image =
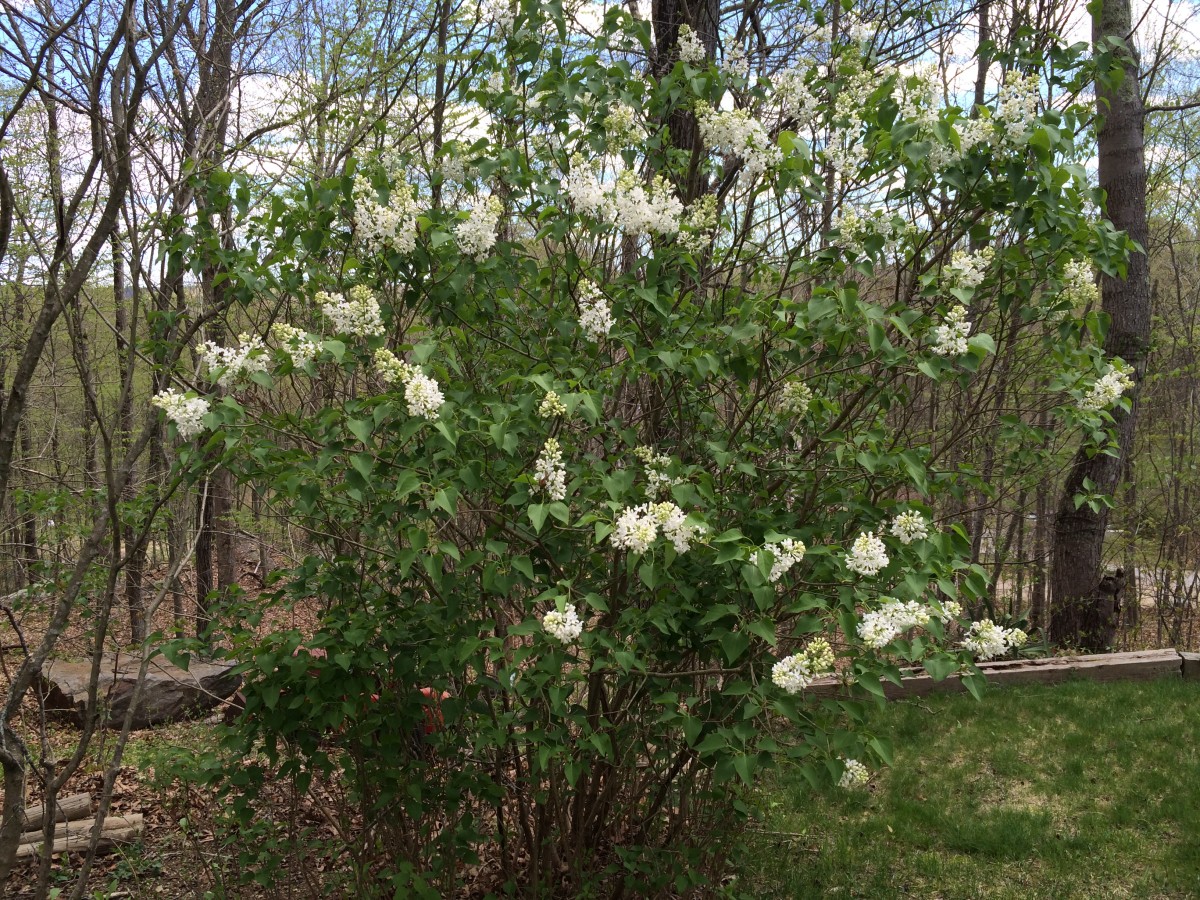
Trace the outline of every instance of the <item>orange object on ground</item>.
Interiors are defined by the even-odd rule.
[[[426,698],[433,701],[433,705],[424,707],[425,720],[423,728],[425,735],[431,735],[444,728],[444,717],[440,708],[441,702],[450,698],[450,693],[443,690],[438,697],[431,687],[422,687],[419,692]]]

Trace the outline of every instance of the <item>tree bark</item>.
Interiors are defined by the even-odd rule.
[[[1103,346],[1107,355],[1120,357],[1134,368],[1131,412],[1113,411],[1120,455],[1077,453],[1059,502],[1055,523],[1051,593],[1051,639],[1060,644],[1096,650],[1100,599],[1095,590],[1101,577],[1102,554],[1108,515],[1106,506],[1094,511],[1086,502],[1077,508],[1074,499],[1089,479],[1095,490],[1113,496],[1131,448],[1150,335],[1150,286],[1148,258],[1141,248],[1130,256],[1125,279],[1102,277],[1102,308],[1112,321]],[[1143,248],[1148,244],[1143,108],[1140,90],[1139,62],[1131,45],[1132,16],[1130,0],[1104,0],[1093,18],[1093,41],[1098,50],[1105,39],[1113,37],[1126,41],[1129,48],[1120,53],[1126,76],[1114,91],[1097,84],[1098,112],[1102,122],[1098,134],[1099,185],[1107,194],[1109,219]]]
[[[679,32],[682,25],[688,24],[702,44],[709,59],[715,58],[720,10],[718,0],[701,0],[693,4],[678,0],[652,0],[652,21],[655,44],[655,51],[652,66],[655,75],[661,77],[671,70],[678,57]],[[690,203],[708,190],[699,165],[702,149],[696,115],[690,110],[681,108],[671,113],[667,122],[672,146],[693,155],[686,179],[678,186],[683,203]]]
[[[196,529],[197,533],[195,554],[196,592],[196,637],[203,637],[209,623],[209,595],[213,588],[213,524],[212,477],[203,482],[201,488],[196,497]]]

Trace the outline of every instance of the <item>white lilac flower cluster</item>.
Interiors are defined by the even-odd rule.
[[[578,639],[583,630],[583,624],[579,617],[573,604],[566,604],[561,612],[556,609],[549,612],[542,619],[543,628],[551,636],[564,644],[571,643]]]
[[[845,129],[835,129],[822,151],[825,161],[844,179],[849,182],[855,181],[869,156],[868,148],[864,144],[857,142],[856,137]]]
[[[350,289],[348,296],[319,292],[316,297],[322,312],[332,322],[337,333],[363,337],[379,336],[385,333],[380,306],[370,289],[364,285],[356,285]]]
[[[681,225],[681,230],[679,234],[679,245],[686,251],[694,254],[700,252],[707,244],[711,236],[719,225],[718,204],[716,194],[707,194],[688,207]]]
[[[864,764],[854,759],[842,759],[844,770],[838,783],[839,787],[849,790],[861,788],[868,784],[870,777],[869,772]]]
[[[155,395],[150,401],[151,405],[161,409],[169,420],[175,424],[180,438],[187,441],[204,430],[202,419],[208,413],[210,406],[206,399],[188,394],[180,394],[169,388]]]
[[[589,216],[607,225],[622,228],[627,234],[636,236],[650,234],[671,237],[678,232],[684,207],[661,174],[656,176],[647,187],[631,170],[622,171],[610,186],[606,186],[586,164],[577,158],[573,163],[571,172],[562,182],[563,188],[578,213]]]
[[[790,68],[782,71],[774,77],[775,99],[780,105],[783,118],[788,121],[789,130],[799,130],[811,124],[816,117],[820,109],[819,103],[807,84],[807,70]]]
[[[610,195],[612,223],[622,226],[627,233],[635,235],[654,234],[669,237],[677,233],[685,209],[663,176],[656,175],[649,186],[644,185],[632,171],[626,170],[617,179],[616,188]]]
[[[380,348],[374,352],[374,365],[377,372],[384,382],[389,383],[406,381],[414,367],[397,358],[394,353],[386,348]]]
[[[746,110],[738,109],[722,111],[703,104],[696,112],[701,138],[707,147],[729,153],[741,159],[743,163],[742,177],[751,179],[762,175],[782,161],[782,151],[772,140],[765,127]]]
[[[318,355],[320,347],[305,331],[285,323],[275,323],[271,328],[272,337],[280,344],[282,348],[291,358],[294,366],[298,368],[304,367]]]
[[[551,390],[546,392],[545,396],[539,404],[538,413],[541,418],[548,419],[565,415],[567,412],[567,408],[556,391]]]
[[[412,189],[407,183],[401,182],[391,191],[389,204],[385,205],[378,201],[376,191],[369,181],[361,175],[356,175],[354,181],[353,195],[355,235],[373,252],[394,251],[403,254],[411,252],[416,244],[418,211],[412,195]]]
[[[767,580],[773,584],[778,582],[792,567],[803,559],[807,549],[803,541],[787,538],[779,542],[768,542],[763,549],[769,551],[773,558],[772,567]],[[760,561],[760,551],[755,551],[750,557],[750,564],[757,566]]]
[[[876,649],[882,649],[904,631],[927,624],[933,615],[929,608],[915,601],[902,601],[888,597],[882,597],[884,604],[878,609],[864,614],[857,628],[858,636],[869,646]]]
[[[1096,284],[1090,261],[1080,259],[1068,262],[1064,269],[1060,299],[1068,304],[1072,310],[1081,310],[1099,301],[1099,290]]]
[[[901,117],[919,127],[926,133],[931,132],[939,119],[939,106],[937,96],[937,82],[938,68],[936,64],[928,64],[918,68],[906,79],[902,82],[902,96],[899,104]]]
[[[942,600],[939,604],[941,611],[940,613],[935,613],[940,620],[944,623],[948,623],[953,619],[962,615],[963,610],[961,604],[955,601],[949,600]]]
[[[228,386],[267,369],[268,359],[262,340],[244,333],[238,336],[239,347],[222,347],[208,340],[197,347],[198,354],[207,367],[210,373],[220,371],[217,381],[220,386]]]
[[[475,203],[467,219],[457,224],[455,231],[457,243],[461,252],[479,261],[483,260],[494,245],[497,237],[496,230],[499,218],[502,213],[502,204],[498,197],[490,196],[485,199],[481,199]]]
[[[962,643],[963,647],[969,651],[980,661],[987,660],[1002,655],[1010,650],[1019,648],[1027,642],[1027,634],[1019,628],[1004,628],[987,619],[983,619],[972,624]]]
[[[797,380],[789,382],[781,389],[777,405],[780,414],[795,416],[802,416],[807,413],[813,398],[813,392],[804,382]]]
[[[586,279],[581,281],[578,288],[579,324],[586,337],[593,342],[600,342],[607,336],[614,323],[610,305],[600,290],[592,281]]]
[[[657,538],[660,527],[663,534],[672,544],[677,553],[686,553],[690,548],[691,542],[705,531],[702,525],[689,525],[686,521],[686,516],[680,508],[671,502],[643,504],[623,510],[618,517],[610,539],[615,547],[643,555]]]
[[[866,255],[866,239],[873,237],[879,237],[883,239],[882,251],[885,256],[893,255],[907,231],[902,223],[898,223],[896,217],[883,209],[875,209],[865,215],[861,210],[851,204],[845,204],[840,210],[837,218],[833,224],[839,234],[833,241],[834,245],[860,256]]]
[[[953,253],[951,261],[943,270],[943,281],[949,286],[970,289],[978,287],[986,276],[988,269],[994,260],[995,254],[993,248],[987,247],[973,253],[959,250]]]
[[[935,326],[932,332],[933,342],[930,348],[933,353],[940,356],[960,356],[968,352],[968,340],[972,326],[968,320],[966,307],[959,304],[954,306],[946,316],[942,324]]]
[[[405,384],[405,395],[407,410],[410,415],[423,417],[431,421],[436,420],[439,416],[439,410],[444,402],[444,397],[436,381],[415,369],[412,375]]]
[[[749,76],[751,64],[745,49],[739,44],[732,44],[725,49],[720,66],[721,71],[728,77],[745,78]]]
[[[991,145],[995,140],[996,136],[994,119],[979,117],[957,121],[956,127],[960,137],[960,145],[963,153],[981,145]]]
[[[894,66],[883,65],[863,66],[853,59],[845,59],[839,62],[838,75],[841,81],[834,104],[834,115],[836,119],[853,123],[861,121],[864,110],[868,108],[872,96],[883,82],[891,78],[897,71]]]
[[[1123,394],[1135,385],[1128,371],[1115,365],[1109,365],[1104,375],[1095,382],[1089,392],[1080,402],[1080,408],[1085,411],[1096,412],[1110,407],[1117,403]]]
[[[857,574],[865,576],[874,576],[889,564],[889,560],[884,542],[869,530],[859,535],[854,542],[846,558],[846,567]]]
[[[481,17],[490,22],[499,34],[504,35],[512,31],[515,21],[515,10],[513,0],[485,0],[480,7]]]
[[[587,165],[581,156],[573,158],[570,172],[562,179],[562,189],[570,200],[576,212],[601,220],[609,220],[608,195],[606,188],[595,173]]]
[[[685,24],[680,26],[678,33],[678,47],[680,60],[691,66],[703,66],[706,62],[706,51],[700,39],[690,26]]]
[[[877,24],[863,20],[857,12],[850,15],[841,23],[842,35],[850,41],[862,45],[869,45],[874,39],[878,28]]]
[[[903,544],[908,545],[917,540],[922,540],[928,538],[928,522],[920,512],[914,511],[905,511],[896,515],[891,524],[891,534],[899,539]]]
[[[998,94],[994,118],[996,125],[1001,129],[1004,139],[1014,144],[1024,139],[1029,132],[1032,124],[1036,122],[1037,108],[1040,97],[1040,77],[1036,74],[1023,75],[1009,71]]]
[[[1036,122],[1037,110],[1040,94],[1040,80],[1036,74],[1025,76],[1009,71],[998,91],[994,113],[990,116],[980,116],[960,121],[955,124],[959,134],[961,150],[965,153],[980,145],[999,147],[1005,144],[1016,145],[1022,143]]]
[[[446,181],[462,183],[466,178],[467,172],[465,163],[461,157],[452,154],[448,154],[442,159],[441,170],[442,177]]]
[[[545,443],[535,465],[534,480],[552,501],[562,501],[566,495],[566,471],[559,442],[554,438],[548,438]]]
[[[383,381],[388,383],[399,382],[405,385],[405,398],[409,415],[422,417],[432,421],[438,419],[440,408],[444,402],[444,397],[436,381],[423,373],[419,367],[400,361],[389,349],[381,348],[375,351],[374,358],[375,369]]]
[[[638,447],[634,450],[634,455],[643,463],[647,480],[647,492],[653,496],[670,490],[673,485],[680,483],[681,479],[673,478],[668,472],[671,462],[671,457],[664,454],[656,454],[652,448],[643,445]]]
[[[937,140],[931,140],[929,153],[927,157],[930,167],[935,171],[943,171],[961,160],[962,152],[951,143],[944,143]]]
[[[833,669],[835,657],[832,649],[825,639],[819,638],[812,641],[804,650],[776,662],[772,668],[772,682],[789,694],[795,694],[807,688],[816,677]]]
[[[603,121],[606,136],[610,144],[621,145],[626,145],[637,135],[638,129],[635,110],[627,104],[618,102],[609,108],[608,112]]]

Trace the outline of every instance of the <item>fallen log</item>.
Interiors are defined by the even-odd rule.
[[[58,798],[55,803],[55,822],[69,822],[84,818],[91,810],[91,798],[89,794],[83,793]],[[39,831],[45,823],[46,809],[45,804],[26,807],[22,823],[22,832]]]
[[[98,846],[98,852],[105,852],[123,844],[129,844],[139,841],[144,831],[143,815],[134,813],[126,816],[109,816],[104,821]],[[51,854],[69,851],[87,851],[95,821],[68,822],[56,827],[54,840],[50,848]],[[15,858],[20,859],[41,856],[44,847],[43,834],[39,832],[23,832]]]

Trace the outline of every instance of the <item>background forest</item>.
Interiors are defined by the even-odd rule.
[[[665,896],[716,891],[733,850],[714,836],[745,812],[739,791],[784,758],[814,784],[849,782],[892,757],[863,712],[882,682],[915,664],[940,678],[990,656],[1200,647],[1200,360],[1200,21],[1191,2],[752,2],[493,3],[288,0],[3,1],[0,34],[0,653],[4,787],[0,875],[85,897],[96,846],[64,877],[49,858],[13,869],[24,806],[56,796],[94,767],[102,819],[121,778],[133,720],[107,734],[100,674],[116,657],[237,660],[245,683],[225,734],[172,776],[230,838],[237,883],[335,896],[451,896],[467,888],[527,896]],[[92,664],[79,724],[66,740],[47,715],[43,669],[59,658]],[[816,674],[836,674],[860,693],[817,710],[798,699]]]

